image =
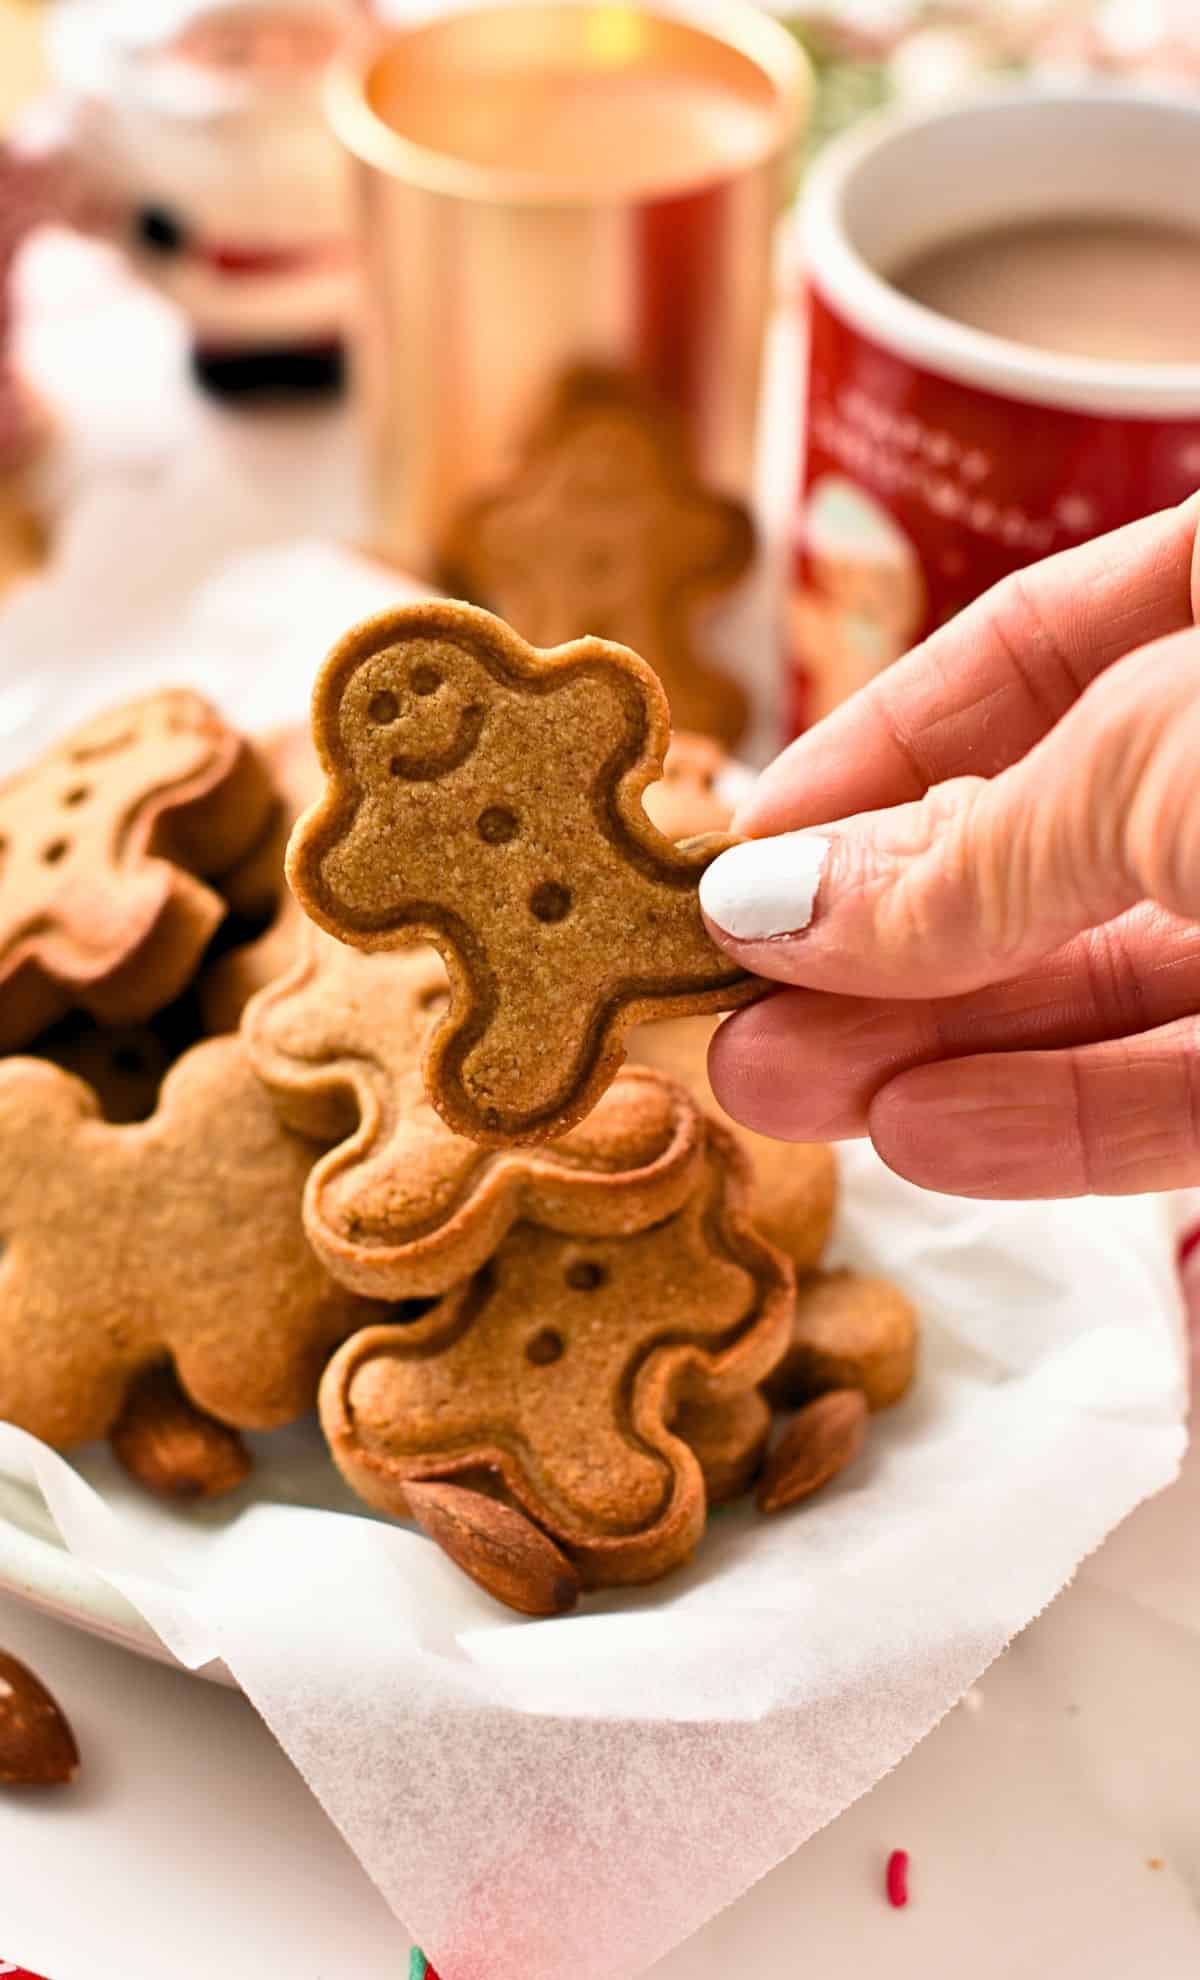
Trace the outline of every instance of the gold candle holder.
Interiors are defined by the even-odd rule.
[[[774,228],[786,183],[786,162],[808,111],[809,68],[787,30],[743,0],[658,10],[577,0],[572,4],[493,4],[355,38],[331,72],[328,97],[334,126],[354,161],[365,268],[360,383],[368,426],[376,547],[423,576],[460,582],[464,536],[515,485],[551,518],[543,558],[554,559],[558,518],[582,492],[640,522],[643,547],[684,533],[696,548],[698,589],[714,591],[748,559],[720,504],[749,499]],[[632,394],[623,415],[643,430],[643,502],[619,499],[614,448],[589,442],[557,478],[529,455],[572,419],[579,380],[590,417],[619,418],[622,380]],[[591,631],[631,637],[616,594],[629,558],[613,542],[558,546],[566,568],[577,550],[594,579],[592,617],[564,628],[548,594],[511,616],[531,638]],[[664,566],[658,581],[662,622],[680,579]]]

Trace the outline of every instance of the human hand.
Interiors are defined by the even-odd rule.
[[[777,1139],[822,1140],[868,1134],[892,1169],[928,1187],[974,1197],[1043,1197],[1164,1189],[1200,1179],[1200,497],[1007,578],[782,754],[762,776],[734,823],[749,838],[706,870],[700,894],[712,936],[750,970],[790,986],[725,1021],[709,1053],[713,1089],[732,1116]]]

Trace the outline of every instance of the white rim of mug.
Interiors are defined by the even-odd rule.
[[[346,151],[362,162],[419,189],[483,204],[539,208],[638,207],[736,182],[789,151],[806,127],[814,90],[813,68],[806,54],[782,23],[746,0],[657,0],[652,4],[628,0],[630,10],[675,26],[681,25],[735,51],[752,64],[772,87],[776,103],[764,113],[764,141],[734,163],[719,163],[686,177],[599,193],[594,185],[543,174],[481,165],[422,144],[398,131],[374,111],[366,87],[373,65],[390,46],[439,23],[495,10],[535,10],[548,0],[475,0],[354,33],[327,72],[325,93],[328,116]],[[560,0],[583,11],[597,8],[603,0]]]
[[[829,145],[810,172],[805,187],[801,221],[804,279],[849,325],[886,350],[925,370],[1007,398],[1112,416],[1200,417],[1200,364],[1160,364],[1066,357],[965,326],[901,294],[851,244],[844,222],[845,198],[860,165],[914,127],[1013,106],[1116,102],[1153,111],[1164,108],[1194,117],[1200,152],[1200,99],[1120,85],[1039,86],[1019,82],[971,93],[935,110],[889,110],[874,114]]]

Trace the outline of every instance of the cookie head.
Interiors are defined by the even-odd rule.
[[[418,636],[401,649],[391,648],[372,654],[349,680],[339,709],[339,723],[348,758],[366,786],[387,788],[387,779],[418,783],[435,780],[463,766],[477,749],[494,693],[494,683],[479,658],[465,643]]]
[[[485,613],[452,605],[406,608],[366,622],[337,647],[319,682],[314,705],[314,728],[331,784],[324,801],[302,819],[289,852],[289,872],[300,900],[319,923],[361,946],[387,946],[373,937],[450,925],[485,899],[498,877],[506,893],[527,873],[530,917],[545,922],[566,917],[548,904],[565,883],[549,866],[545,813],[566,808],[583,822],[591,807],[591,788],[613,754],[635,762],[645,723],[640,697],[621,672],[605,666],[598,643],[558,669]],[[645,670],[644,692],[655,693],[653,677]]]

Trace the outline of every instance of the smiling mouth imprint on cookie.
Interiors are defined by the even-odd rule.
[[[531,647],[487,613],[439,601],[385,613],[352,630],[332,652],[314,692],[314,732],[328,780],[325,795],[299,822],[289,847],[288,876],[302,907],[327,932],[360,949],[387,949],[424,939],[439,949],[449,973],[452,1006],[426,1048],[425,1077],[433,1103],[455,1131],[490,1145],[554,1138],[588,1113],[621,1064],[623,1033],[639,1019],[734,1008],[762,990],[711,943],[699,910],[699,875],[729,840],[715,837],[676,845],[656,829],[641,804],[642,794],[660,775],[669,732],[663,694],[651,670],[630,651],[590,638],[545,653]]]

